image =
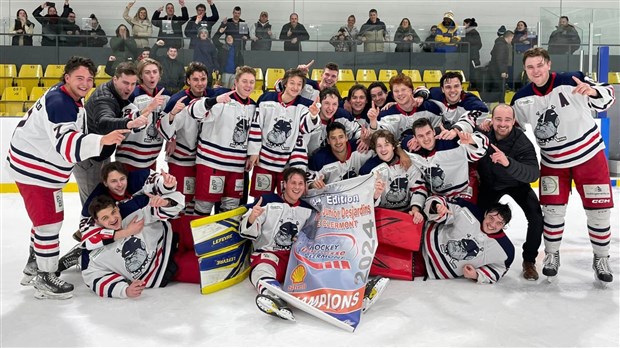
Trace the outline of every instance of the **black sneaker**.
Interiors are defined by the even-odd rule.
[[[30,247],[29,256],[26,264],[23,270],[23,277],[19,284],[26,286],[32,286],[34,282],[34,278],[35,278],[38,272],[38,268],[34,251],[33,247]]]
[[[58,262],[58,268],[55,275],[59,276],[61,272],[62,272],[72,267],[77,265],[82,252],[82,247],[81,249],[80,244],[76,244],[69,252],[61,257]]]
[[[38,272],[37,276],[34,278],[35,298],[40,299],[68,299],[72,297],[74,286],[71,284],[59,278],[52,272]]]
[[[282,319],[292,321],[296,321],[291,311],[283,300],[276,296],[259,294],[256,298],[256,303],[259,309],[263,312],[270,315],[275,316]]]
[[[595,255],[593,258],[593,263],[592,267],[595,272],[595,279],[596,279],[602,282],[609,283],[613,281],[613,276],[608,262],[609,256],[605,257],[600,257]]]

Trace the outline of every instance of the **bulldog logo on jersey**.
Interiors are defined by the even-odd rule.
[[[352,178],[357,177],[357,173],[355,168],[351,168],[351,169],[346,172],[346,173],[342,175],[341,180],[344,180]]]
[[[233,131],[233,142],[229,145],[232,147],[245,147],[248,136],[249,122],[248,120],[243,118],[239,117],[237,122]]]
[[[286,150],[283,145],[286,143],[287,138],[291,135],[292,131],[291,121],[283,120],[285,119],[279,119],[275,124],[273,129],[267,133],[267,140],[272,147],[280,147],[285,150]]]
[[[449,240],[446,244],[442,244],[440,248],[443,253],[450,257],[449,263],[454,269],[457,267],[456,262],[466,260],[470,260],[476,257],[484,249],[478,246],[477,242],[473,239],[464,238],[459,240]]]
[[[423,173],[425,181],[430,184],[432,189],[441,189],[445,184],[445,173],[443,169],[438,165],[434,166],[436,167],[423,168]]]
[[[387,203],[392,205],[396,205],[403,202],[407,198],[408,194],[408,184],[409,182],[407,177],[400,177],[390,182],[389,190],[386,194],[386,199]]]
[[[281,250],[290,250],[293,243],[293,238],[298,234],[299,230],[297,223],[294,223],[289,221],[281,224],[279,228],[274,237],[274,240],[277,246]]]
[[[122,257],[124,258],[125,266],[127,270],[137,277],[139,276],[148,265],[151,258],[148,254],[146,250],[146,245],[142,240],[132,236],[125,241],[122,246],[122,249],[116,249],[116,252],[120,252]]]
[[[555,106],[553,104],[550,108],[542,112],[537,112],[538,118],[536,126],[534,129],[534,133],[538,143],[541,145],[545,145],[551,141],[562,141],[566,139],[566,137],[558,138],[557,137],[558,128],[560,124],[560,118],[555,110]]]

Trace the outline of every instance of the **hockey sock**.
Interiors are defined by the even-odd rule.
[[[63,223],[61,222],[34,227],[34,249],[37,261],[38,270],[45,272],[56,272],[58,267],[59,251],[59,232]]]
[[[200,200],[195,200],[194,213],[197,215],[202,216],[206,216],[210,215],[214,205],[214,203]]]
[[[223,197],[221,201],[221,211],[224,212],[232,210],[238,207],[239,207],[240,202],[240,198]]]
[[[546,252],[555,252],[559,251],[564,230],[566,207],[566,205],[545,205],[542,207],[544,218],[544,223],[543,234]]]
[[[591,209],[586,211],[588,235],[593,248],[594,255],[601,257],[605,257],[609,256],[610,242],[611,238],[610,217],[611,213],[610,209]]]

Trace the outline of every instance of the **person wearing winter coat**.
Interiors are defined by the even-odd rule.
[[[65,7],[61,16],[58,16],[57,9],[53,6],[48,6],[51,3],[45,2],[32,12],[33,17],[42,25],[42,31],[41,46],[57,46],[58,42],[58,36],[60,35],[62,27],[61,18],[66,18],[70,11]],[[47,8],[47,14],[43,16],[41,14],[44,8]]]
[[[549,40],[549,45],[548,50],[549,54],[571,54],[579,49],[581,42],[578,32],[573,25],[569,24],[569,20],[567,16],[561,16],[556,30],[551,33]]]
[[[81,34],[86,37],[83,37],[83,46],[88,47],[104,47],[108,43],[108,39],[105,32],[101,27],[96,16],[93,14],[90,15],[91,21],[91,30],[82,30]]]
[[[150,47],[149,39],[153,33],[153,26],[148,16],[148,13],[145,7],[140,7],[134,16],[132,17],[129,16],[129,11],[134,4],[135,4],[135,0],[128,3],[123,13],[123,17],[128,24],[132,26],[132,34],[138,48]]]
[[[17,11],[17,15],[10,33],[15,35],[12,38],[12,46],[32,46],[33,42],[32,35],[34,31],[35,24],[29,21],[27,13],[24,9],[20,9]]]
[[[461,45],[462,52],[465,52],[469,51],[469,62],[473,61],[475,66],[480,66],[480,50],[482,46],[482,43],[480,35],[476,28],[478,25],[475,18],[468,18],[463,21],[463,25],[465,29],[465,38],[461,41],[468,43],[469,45]]]
[[[199,29],[197,36],[198,38],[194,44],[194,49],[193,60],[204,64],[210,73],[216,72],[216,73],[220,71],[219,64],[218,51],[216,47],[210,37],[208,31],[205,26]]]
[[[364,44],[364,52],[384,52],[384,42],[388,40],[388,35],[385,23],[380,20],[376,9],[371,9],[369,12],[369,18],[367,22],[361,26],[358,37]]]
[[[420,43],[420,38],[412,27],[409,18],[403,18],[400,23],[394,35],[394,40],[396,44],[395,52],[412,52],[412,43]]]

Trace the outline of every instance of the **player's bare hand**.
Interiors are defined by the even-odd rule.
[[[371,108],[368,110],[367,115],[369,122],[370,129],[377,129],[378,125],[377,123],[380,111],[380,109],[376,106],[374,101],[372,101],[371,104]]]
[[[319,96],[317,96],[314,101],[312,105],[310,105],[309,110],[310,113],[312,118],[315,119],[318,117],[320,110],[321,104],[319,101]]]
[[[381,179],[376,179],[374,187],[374,193],[373,197],[375,200],[379,198],[382,194],[385,189],[385,182]]]
[[[466,264],[465,266],[464,264],[463,271],[464,277],[469,279],[476,280],[478,279],[478,274],[475,268],[470,264]]]
[[[248,218],[248,223],[253,224],[259,216],[263,214],[265,210],[265,208],[261,206],[262,202],[262,197],[260,197],[256,203],[252,208],[252,212],[251,212],[249,217]]]
[[[458,136],[458,132],[456,129],[452,129],[448,130],[449,129],[444,128],[443,124],[440,124],[440,128],[441,132],[436,137],[436,139],[447,140],[451,140]]]
[[[236,92],[233,89],[232,91],[222,94],[216,97],[216,102],[219,103],[229,103],[231,100],[231,95]]]
[[[461,144],[475,144],[475,142],[471,133],[466,132],[462,131],[457,131],[458,136]]]
[[[176,177],[166,172],[165,172],[162,168],[160,173],[164,181],[163,184],[166,189],[171,190],[175,189],[177,184],[177,182]]]
[[[317,189],[321,189],[325,188],[326,185],[324,181],[324,177],[322,174],[320,177],[315,180],[312,184],[312,187]]]
[[[409,212],[409,213],[413,218],[413,223],[418,224],[423,222],[424,218],[420,211],[419,212],[419,208],[414,206]]]
[[[304,71],[306,74],[308,73],[310,68],[314,63],[315,62],[314,59],[312,60],[306,64],[299,64],[297,67],[297,69]]]
[[[176,146],[176,138],[174,138],[166,142],[165,149],[166,156],[170,156],[175,152]]]
[[[246,165],[245,170],[249,172],[250,171],[254,168],[254,166],[258,163],[259,157],[258,155],[251,155],[247,158],[246,163]]]
[[[485,132],[489,132],[491,130],[491,126],[492,122],[491,119],[486,119],[482,121],[482,123],[477,127],[481,130]]]
[[[145,288],[145,282],[142,280],[134,280],[126,289],[126,293],[127,297],[132,298],[136,298],[140,296],[142,292]]]
[[[125,134],[129,132],[129,130],[127,129],[118,129],[109,133],[102,137],[101,141],[101,145],[117,145],[121,143],[125,138]]]
[[[132,220],[123,230],[127,235],[128,236],[132,236],[136,234],[141,232],[144,226],[144,219],[137,220],[139,219],[136,215]]]
[[[154,195],[149,193],[145,193],[149,198],[149,206],[153,207],[154,208],[165,207],[169,205],[169,204],[168,200],[164,198],[159,195]]]
[[[407,148],[408,148],[410,152],[414,152],[420,149],[421,146],[419,144],[416,138],[414,137],[412,137],[407,143]]]
[[[575,81],[577,85],[573,90],[572,94],[579,94],[588,96],[592,97],[596,97],[599,93],[587,83],[581,80],[574,76],[572,76],[573,81]]]
[[[504,152],[503,152],[493,144],[490,144],[491,146],[495,151],[494,153],[490,155],[490,157],[493,163],[497,163],[505,167],[507,167],[510,163],[507,157]]]

